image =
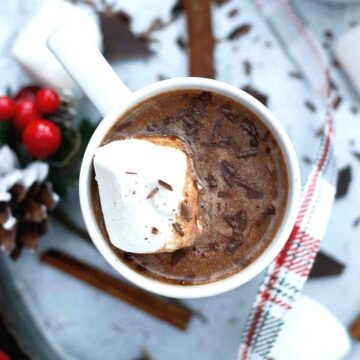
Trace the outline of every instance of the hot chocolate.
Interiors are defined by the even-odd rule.
[[[115,141],[130,139],[140,139],[158,143],[159,139],[180,141],[186,149],[187,156],[191,158],[195,176],[193,183],[199,208],[194,212],[194,204],[182,201],[174,212],[179,212],[178,219],[169,219],[169,223],[177,237],[190,238],[186,232],[186,221],[197,224],[195,235],[183,247],[177,243],[178,250],[170,252],[158,252],[144,254],[125,252],[114,246],[108,234],[107,226],[102,209],[102,199],[94,173],[91,186],[92,202],[97,221],[102,232],[119,258],[131,268],[147,276],[166,282],[188,285],[212,282],[228,277],[238,272],[257,258],[270,244],[282,221],[287,204],[288,192],[287,171],[282,153],[271,131],[248,109],[231,99],[219,94],[191,90],[171,92],[154,97],[137,106],[120,118],[117,124],[108,132],[103,141],[103,146]],[[172,185],[158,179],[158,185],[150,190],[144,200],[155,197],[158,189],[172,191]],[[159,230],[154,227],[150,229],[153,236],[157,236]],[[131,176],[137,176],[135,172]]]

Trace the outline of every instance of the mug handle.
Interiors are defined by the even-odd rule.
[[[124,83],[120,79],[101,53],[91,40],[77,33],[75,29],[69,25],[62,25],[50,35],[47,41],[47,46],[52,52],[74,80],[80,87],[103,116],[105,116],[115,105],[129,97],[132,93]]]

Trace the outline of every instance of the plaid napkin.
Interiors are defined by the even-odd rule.
[[[327,65],[316,42],[292,9],[287,0],[257,1],[257,6],[264,19],[275,32],[293,60],[304,73],[315,91],[314,97],[323,111],[322,115],[325,122],[324,130],[318,152],[317,159],[304,187],[302,195],[302,200],[296,223],[288,241],[282,251],[270,266],[260,287],[246,325],[242,338],[238,359],[245,360],[254,360],[269,359],[273,347],[282,329],[286,313],[291,309],[306,281],[325,233],[334,199],[336,174],[333,148],[334,140],[333,121],[331,111],[331,90]],[[296,59],[307,59],[306,64],[297,63]]]

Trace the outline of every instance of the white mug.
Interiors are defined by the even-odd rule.
[[[161,295],[176,298],[197,298],[206,297],[222,293],[235,288],[251,280],[265,269],[277,256],[285,244],[294,226],[300,202],[301,186],[300,172],[297,157],[292,143],[280,122],[266,107],[253,97],[238,88],[219,81],[202,78],[189,77],[177,78],[157,82],[134,92],[130,91],[118,77],[102,55],[90,41],[79,37],[69,28],[65,26],[57,30],[48,40],[48,46],[74,79],[88,96],[104,117],[95,131],[87,147],[82,163],[79,182],[79,192],[81,208],[85,223],[90,236],[98,250],[113,268],[121,274],[125,279],[146,290]],[[90,190],[94,152],[101,143],[107,133],[123,114],[150,98],[157,95],[171,91],[189,89],[203,90],[221,94],[238,102],[254,113],[272,132],[283,153],[287,170],[289,188],[287,206],[283,219],[272,241],[259,257],[243,269],[231,276],[215,282],[198,285],[179,285],[165,282],[147,277],[133,270],[117,256],[102,234],[93,211]]]

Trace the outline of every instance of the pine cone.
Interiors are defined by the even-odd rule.
[[[23,248],[35,249],[38,244],[39,238],[47,232],[48,212],[54,209],[58,201],[58,196],[53,192],[51,184],[46,181],[48,173],[48,164],[38,161],[33,162],[23,169],[19,168],[15,153],[7,146],[0,147],[0,164],[7,164],[0,167],[0,252],[10,253],[13,258],[17,258],[20,254]]]

